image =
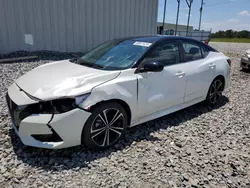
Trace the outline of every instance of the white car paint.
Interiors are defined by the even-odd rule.
[[[49,100],[67,96],[74,96],[79,95],[90,92],[92,88],[98,85],[114,78],[119,75],[120,71],[105,71],[82,66],[69,62],[69,60],[61,61],[43,65],[36,68],[26,74],[17,80],[16,79],[16,84],[26,92],[36,98],[43,100]]]
[[[144,116],[149,115],[155,112],[181,104],[184,102],[184,98],[186,83],[186,77],[182,70],[182,63],[177,65],[173,65],[164,67],[163,71],[158,73],[151,72],[141,73],[138,74],[138,80],[139,84],[138,93],[138,109],[140,113],[139,116]],[[154,106],[157,108],[152,108]]]
[[[169,66],[166,66],[162,72],[135,73],[135,68],[118,71],[105,71],[78,65],[71,63],[67,60],[48,64],[38,67],[20,78],[8,89],[8,93],[11,99],[19,106],[38,102],[37,100],[29,98],[26,93],[43,101],[65,97],[69,97],[81,95],[87,93],[91,93],[79,106],[81,108],[74,109],[65,113],[52,115],[53,114],[34,114],[23,119],[18,130],[12,125],[24,144],[37,147],[55,149],[81,145],[82,128],[92,112],[85,111],[100,102],[111,100],[120,100],[127,104],[131,112],[131,120],[128,126],[133,126],[168,114],[205,100],[208,89],[214,78],[220,75],[224,77],[226,82],[225,87],[228,87],[230,69],[227,60],[229,58],[218,52],[210,52],[206,59]],[[52,132],[52,129],[62,138],[63,141],[57,142],[42,142],[37,140],[32,137],[33,134],[47,134]],[[51,126],[51,130],[47,125]]]

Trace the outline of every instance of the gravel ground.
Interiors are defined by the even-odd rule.
[[[49,61],[44,60],[36,62],[5,64],[0,65],[1,72],[0,93],[0,182],[1,187],[75,187],[79,186],[86,187],[191,187],[250,187],[250,134],[249,121],[250,105],[249,101],[250,95],[250,73],[240,71],[239,62],[240,55],[248,48],[250,48],[250,44],[236,44],[210,43],[217,49],[230,55],[232,60],[231,87],[225,92],[221,103],[212,108],[199,104],[153,121],[129,129],[124,139],[112,149],[101,151],[92,151],[79,147],[53,151],[35,148],[25,147],[10,127],[10,119],[7,114],[7,110],[4,98],[7,88],[14,80],[33,68]],[[58,59],[61,54],[52,54]],[[51,56],[46,58],[50,60]]]

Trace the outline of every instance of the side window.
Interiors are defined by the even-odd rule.
[[[161,44],[152,49],[146,56],[145,60],[150,61],[157,61],[161,63],[165,66],[176,64],[180,63],[180,57],[179,48],[177,43],[163,43],[165,44]]]
[[[203,58],[201,50],[201,47],[198,45],[192,43],[186,42],[181,43],[183,44],[184,52],[184,58],[185,62],[198,60]]]

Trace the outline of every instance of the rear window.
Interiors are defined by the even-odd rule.
[[[204,58],[207,57],[208,53],[209,55],[209,50],[206,48],[202,46],[201,47],[201,51]]]
[[[201,47],[199,45],[187,42],[183,42],[184,54],[184,58],[185,62],[198,60],[203,58]]]

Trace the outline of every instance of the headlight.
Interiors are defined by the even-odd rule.
[[[89,93],[87,94],[86,94],[79,96],[75,97],[75,104],[77,105],[81,104],[85,99],[86,101],[86,98],[91,94]]]
[[[28,106],[30,112],[31,112],[34,114],[57,114],[66,112],[74,109],[86,99],[89,95],[90,94],[86,94],[72,98],[68,98],[58,99],[50,101],[40,101],[39,103],[33,104]]]

